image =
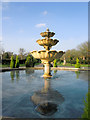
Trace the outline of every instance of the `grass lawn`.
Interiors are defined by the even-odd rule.
[[[0,69],[1,67],[3,68],[7,67],[6,68],[11,66],[6,64],[7,65],[4,65],[0,64]],[[24,64],[20,64],[20,67],[24,67],[26,65]]]
[[[63,63],[59,64],[61,63],[57,63],[58,66],[75,66],[75,64],[66,63],[66,65],[63,65]],[[90,67],[90,65],[86,64],[81,64],[81,67]]]
[[[4,65],[0,64],[0,68],[10,67],[10,65]]]
[[[57,63],[58,66],[69,66],[67,67],[71,66],[75,66],[75,64],[66,63],[66,65],[63,65],[63,63],[59,64],[61,63]],[[0,64],[0,68],[3,67],[1,68],[10,67],[10,65],[4,65]],[[90,67],[90,63],[89,65],[87,64],[81,64],[81,67]],[[25,67],[25,64],[20,64],[20,67]],[[41,63],[35,63],[35,65],[39,65]]]
[[[5,65],[0,64],[0,68],[4,68],[7,67],[5,68],[10,67],[9,63],[7,66],[7,64]],[[20,67],[25,67],[25,64],[20,64]],[[41,63],[35,63],[35,65],[39,65]]]

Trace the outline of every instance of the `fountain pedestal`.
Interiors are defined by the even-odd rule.
[[[43,37],[45,37],[45,38],[40,40],[40,39],[36,41],[39,45],[44,47],[46,50],[36,51],[31,52],[31,53],[34,58],[41,59],[41,60],[44,65],[44,73],[43,77],[52,77],[50,70],[50,62],[51,62],[55,59],[57,59],[61,57],[65,52],[61,51],[58,51],[58,52],[54,50],[50,50],[51,47],[55,45],[59,42],[57,39],[53,39],[49,38],[52,37],[56,34],[54,32],[50,32],[48,28],[46,31],[47,32],[43,32],[39,34]]]
[[[49,63],[48,61],[44,63],[44,67],[45,65],[44,69],[44,73],[43,77],[52,77],[50,70],[50,61]]]

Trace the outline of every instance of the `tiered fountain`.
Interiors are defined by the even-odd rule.
[[[54,32],[50,32],[48,28],[46,31],[47,32],[43,32],[39,34],[43,37],[45,37],[45,38],[40,40],[40,39],[36,41],[39,45],[44,47],[46,50],[36,51],[31,52],[31,53],[34,58],[41,59],[42,63],[43,63],[45,67],[44,71],[45,69],[45,72],[43,76],[44,77],[52,77],[51,73],[50,72],[50,63],[55,59],[57,59],[61,57],[64,53],[63,51],[58,51],[58,52],[54,50],[50,50],[51,47],[55,45],[59,42],[57,39],[53,39],[49,38],[52,37],[56,34]]]

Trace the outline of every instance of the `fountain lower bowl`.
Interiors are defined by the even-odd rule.
[[[46,51],[47,50],[42,50],[40,51],[32,51],[31,54],[34,58],[39,59],[43,60],[41,61],[45,61],[45,60],[50,62],[54,60],[55,59],[59,59],[57,58],[63,57],[61,56],[65,53],[62,51],[58,51],[58,52],[54,50]]]

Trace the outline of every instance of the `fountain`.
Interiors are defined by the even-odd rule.
[[[34,58],[41,59],[41,60],[45,67],[44,68],[45,73],[44,73],[43,77],[52,77],[50,70],[50,63],[55,59],[57,59],[61,57],[64,53],[63,51],[58,51],[58,52],[54,50],[50,50],[51,47],[55,45],[59,42],[57,39],[53,39],[49,38],[52,37],[56,34],[54,32],[50,32],[48,28],[46,31],[47,32],[43,32],[39,34],[43,37],[46,37],[44,39],[40,39],[36,41],[39,45],[44,47],[46,50],[36,51],[32,51],[31,53]]]

